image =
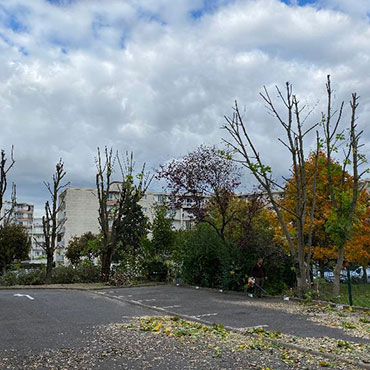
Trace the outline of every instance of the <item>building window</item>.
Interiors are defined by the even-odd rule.
[[[166,196],[164,195],[158,195],[157,198],[159,204],[161,204],[165,202],[166,198]]]

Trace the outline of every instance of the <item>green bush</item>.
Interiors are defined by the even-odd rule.
[[[71,266],[58,266],[52,269],[52,279],[51,283],[56,284],[85,283],[92,283],[100,281],[100,266],[96,266],[89,261],[83,261],[75,267]],[[20,271],[10,271],[0,277],[0,286],[25,285],[41,285],[45,283],[45,267],[27,271],[24,270]]]
[[[193,230],[189,231],[189,236],[186,241],[184,248],[183,263],[183,278],[186,283],[208,287],[219,287],[222,285],[223,273],[228,261],[227,247],[225,243],[218,235],[215,230],[208,225],[204,224],[198,224]]]
[[[53,267],[52,274],[51,283],[54,284],[67,284],[79,282],[78,274],[77,273],[75,269],[71,265],[69,266],[58,266],[54,268]]]
[[[91,262],[89,260],[85,260],[83,261],[75,267],[76,276],[76,280],[79,282],[84,283],[90,283],[99,282],[101,279],[101,266],[97,265],[95,265]]]
[[[45,270],[46,269],[42,268],[41,269],[37,269],[31,270],[27,272],[25,271],[20,273],[17,278],[17,284],[22,285],[41,285],[45,283]]]
[[[18,273],[13,271],[9,271],[0,277],[0,286],[11,286],[16,285],[18,284],[18,280],[17,277]]]
[[[40,285],[44,284],[45,280],[45,269],[35,269],[27,271],[26,270],[16,271],[9,271],[4,275],[0,277],[0,286],[26,285]]]
[[[166,265],[163,261],[157,260],[159,261],[153,260],[147,264],[147,277],[149,280],[158,281],[166,281],[168,273],[168,269]]]

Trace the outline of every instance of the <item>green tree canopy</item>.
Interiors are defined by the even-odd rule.
[[[99,245],[100,241],[100,237],[90,232],[88,232],[83,234],[83,235],[79,237],[75,236],[69,241],[65,256],[70,260],[73,265],[77,265],[81,260],[82,257],[87,257],[90,261],[98,255]]]
[[[29,254],[31,245],[29,236],[27,232],[21,225],[12,224],[8,224],[0,227],[0,266],[3,273],[5,273],[10,264],[16,260],[27,259]]]

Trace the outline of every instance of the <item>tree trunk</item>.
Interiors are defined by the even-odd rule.
[[[300,259],[299,263],[298,264],[298,270],[296,275],[297,281],[298,293],[300,298],[302,298],[304,294],[307,290],[308,286],[307,274],[307,270],[304,260]]]
[[[2,268],[2,275],[5,275],[6,273],[6,268],[5,264]]]
[[[46,270],[45,283],[47,284],[51,283],[52,272],[53,264],[53,254],[47,253],[47,263]]]
[[[324,263],[323,263],[320,259],[319,264],[320,278],[324,279],[325,267]]]
[[[110,272],[111,258],[112,256],[110,251],[107,251],[102,254],[102,279],[104,282],[108,282],[110,277]]]
[[[334,271],[333,291],[333,296],[336,297],[340,295],[340,275],[342,268],[343,270],[344,252],[345,244],[343,244],[339,247],[338,252],[338,257],[336,265]]]

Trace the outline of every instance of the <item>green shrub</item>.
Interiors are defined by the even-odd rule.
[[[166,281],[168,273],[168,269],[165,263],[161,261],[159,261],[153,260],[148,263],[146,267],[147,267],[147,277],[149,280],[158,281]]]
[[[194,229],[189,232],[189,236],[186,241],[184,249],[183,262],[183,278],[186,283],[208,287],[218,287],[222,286],[223,275],[228,259],[227,247],[225,243],[218,235],[215,230],[208,225],[204,224],[199,224]]]
[[[89,260],[85,260],[78,264],[75,269],[76,275],[76,279],[78,282],[85,283],[90,283],[99,282],[101,278],[100,274],[101,270],[101,266],[97,265],[95,265],[91,262]]]
[[[44,284],[45,280],[45,269],[35,269],[27,271],[26,270],[16,271],[9,271],[4,275],[0,277],[0,286],[26,285],[40,285]]]
[[[74,266],[58,266],[52,269],[52,277],[51,282],[54,284],[67,284],[79,282],[79,280],[77,272],[73,267]]]
[[[22,285],[41,285],[45,283],[45,269],[43,268],[39,268],[41,269],[36,269],[25,272],[25,271],[20,273],[17,278],[17,284]]]
[[[8,272],[1,276],[0,279],[0,286],[10,286],[17,285],[18,283],[17,277],[18,273],[13,271],[8,271]]]

